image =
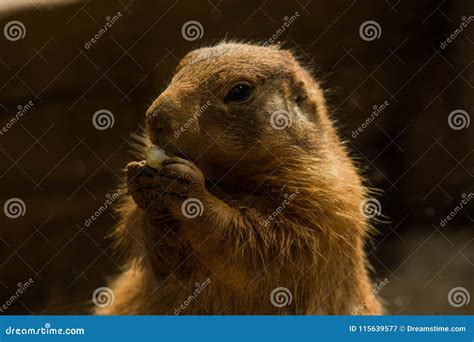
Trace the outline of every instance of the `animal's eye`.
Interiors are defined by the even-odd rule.
[[[248,84],[244,83],[242,83],[235,85],[227,94],[225,98],[226,103],[227,102],[242,102],[246,100],[250,97],[252,91],[252,87]]]

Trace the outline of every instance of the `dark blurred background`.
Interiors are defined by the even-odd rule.
[[[107,235],[117,219],[106,203],[120,182],[124,165],[133,158],[130,152],[131,135],[143,124],[145,111],[156,95],[164,88],[180,58],[191,49],[217,42],[224,38],[264,42],[274,35],[287,47],[293,49],[323,83],[339,130],[371,186],[383,190],[375,197],[380,200],[384,223],[377,224],[378,233],[366,248],[374,268],[374,282],[388,278],[389,284],[379,293],[391,314],[473,314],[474,288],[474,201],[469,201],[474,191],[473,114],[474,66],[474,2],[437,0],[337,1],[300,0],[296,1],[151,1],[125,0],[68,2],[28,1],[3,1],[0,8],[0,84],[0,205],[0,306],[9,301],[5,314],[70,314],[85,313],[94,289],[106,285],[105,280],[119,271],[120,257],[114,253]],[[93,125],[93,114],[100,110],[111,111],[114,125],[101,131]],[[182,26],[190,20],[199,21],[202,37],[192,41],[182,37]],[[360,32],[360,26],[369,21],[375,21],[375,37]],[[461,287],[461,303],[450,303],[450,291]],[[85,220],[102,207],[109,208],[88,226]],[[32,278],[33,282],[17,299],[10,298]],[[5,209],[14,202],[19,203],[19,215]],[[374,119],[358,134],[353,134],[369,117]],[[452,219],[443,223],[442,219],[454,212]],[[15,23],[19,34],[10,30]],[[380,113],[373,115],[375,105]],[[89,43],[98,34],[97,42]]]

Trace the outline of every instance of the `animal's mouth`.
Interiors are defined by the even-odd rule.
[[[174,156],[193,161],[193,159],[189,153],[185,150],[183,150],[182,146],[178,146],[176,139],[173,139],[171,130],[163,127],[152,127],[148,126],[148,133],[149,139],[152,145],[160,149],[170,157]]]
[[[184,159],[191,160],[187,155],[181,152],[175,152],[171,155]]]
[[[177,140],[176,136],[177,130],[173,131],[172,127],[168,124],[164,123],[158,123],[155,121],[151,120],[147,122],[147,129],[149,138],[152,145],[164,151],[169,157],[176,156],[185,159],[192,160],[186,151],[183,151],[181,145],[179,148],[177,145]]]
[[[181,158],[190,160],[190,159],[184,152],[180,150],[171,143],[169,142],[165,144],[158,144],[152,143],[154,144],[150,147],[154,147],[157,148],[161,150],[169,157],[173,157],[175,156]]]

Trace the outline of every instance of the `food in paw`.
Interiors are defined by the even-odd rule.
[[[156,146],[152,146],[147,150],[146,157],[146,161],[149,166],[153,168],[158,168],[160,167],[162,162],[170,157],[160,148]]]

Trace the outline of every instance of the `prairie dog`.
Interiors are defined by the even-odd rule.
[[[100,314],[382,314],[380,301],[373,294],[364,247],[370,225],[359,209],[366,195],[366,190],[329,117],[323,91],[318,83],[290,52],[279,48],[235,43],[221,43],[215,46],[193,50],[182,59],[170,84],[155,100],[146,114],[148,139],[168,155],[157,168],[147,166],[145,162],[132,162],[126,166],[128,195],[122,208],[122,223],[115,229],[119,245],[127,254],[124,272],[109,284],[116,297],[113,305],[95,310]]]

